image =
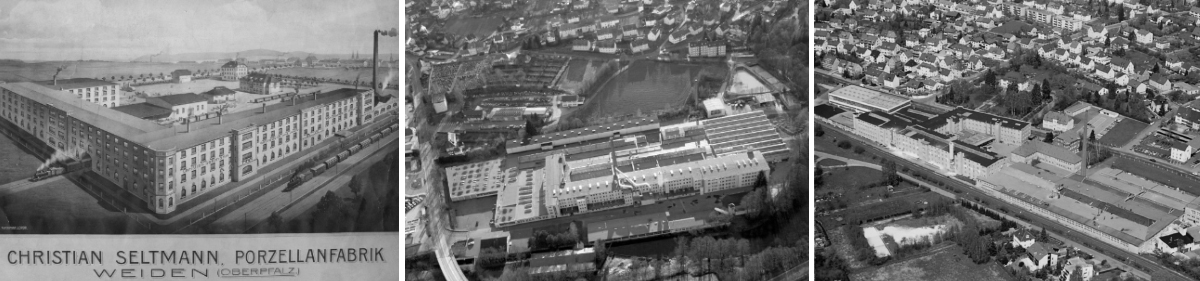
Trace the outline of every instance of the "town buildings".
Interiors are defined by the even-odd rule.
[[[263,95],[268,95],[280,92],[281,79],[262,73],[250,73],[238,79],[239,83],[239,90],[249,93]]]
[[[191,82],[193,73],[190,70],[180,69],[174,71],[171,73],[174,83],[186,83]]]
[[[249,71],[246,65],[236,60],[227,62],[220,67],[220,76],[222,80],[229,81],[237,81],[248,74]]]

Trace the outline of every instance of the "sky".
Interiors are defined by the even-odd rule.
[[[0,0],[0,59],[43,60],[76,60],[80,59],[111,60],[126,60],[167,51],[174,54],[204,52],[233,52],[255,49],[264,49],[287,52],[298,51],[322,54],[348,54],[354,52],[371,54],[372,30],[399,28],[399,0],[221,0],[190,1],[168,0]],[[380,37],[380,53],[400,53],[398,37]]]

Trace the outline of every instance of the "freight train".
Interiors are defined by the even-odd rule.
[[[56,176],[88,168],[88,164],[90,164],[90,158],[84,158],[83,162],[72,159],[69,159],[55,162],[48,167],[35,172],[34,176],[30,178],[31,183]]]
[[[362,141],[321,162],[318,162],[312,167],[307,170],[297,172],[289,182],[284,191],[290,191],[305,182],[333,167],[338,163],[345,161],[351,155],[357,153],[372,143],[379,141],[384,135],[399,128],[397,123],[391,126],[385,127],[378,132],[368,137],[364,137]]]

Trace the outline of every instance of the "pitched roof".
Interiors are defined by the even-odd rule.
[[[1069,164],[1082,163],[1082,158],[1081,157],[1063,147],[1035,140],[1033,141],[1029,141],[1022,145],[1012,152],[1012,154],[1024,157],[1029,157],[1036,153],[1037,153],[1060,160]]]
[[[152,120],[166,118],[172,114],[172,110],[146,103],[134,103],[136,104],[131,104],[114,107],[113,110],[125,113],[138,118]]]

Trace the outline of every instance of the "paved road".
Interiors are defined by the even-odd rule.
[[[820,151],[814,151],[815,155],[823,159],[832,159],[842,161],[848,163],[844,165],[832,166],[828,167],[849,166],[859,166],[866,167],[878,170],[881,170],[881,166],[878,164],[871,163],[859,160],[844,157]]]
[[[1183,275],[1143,256],[1128,252],[1087,235],[1082,235],[1067,227],[1039,215],[1025,214],[1026,219],[1013,219],[1017,222],[1052,229],[1051,233],[1063,233],[1070,237],[1056,235],[1057,239],[1076,245],[1083,242],[1091,246],[1086,249],[1093,249],[1090,253],[1101,254],[1094,249],[1103,250],[1110,255],[1117,255],[1127,259],[1131,259],[1149,270],[1143,270],[1127,267],[1122,269],[1146,275],[1150,272],[1163,270],[1177,275],[1185,279],[1191,279]],[[997,199],[977,189],[972,185],[950,177],[923,165],[917,165],[908,159],[894,155],[882,149],[872,142],[865,141],[858,136],[828,124],[823,124],[827,130],[833,130],[843,134],[861,144],[870,144],[861,146],[880,156],[886,157],[895,162],[906,166],[915,171],[920,170],[923,174],[936,178],[940,182],[957,187],[957,189],[963,191],[963,198],[978,198],[988,206],[999,206],[1007,210],[1011,210],[1020,214],[1024,214],[1023,209],[1002,200]],[[1110,261],[1115,262],[1120,260],[1113,259]]]

